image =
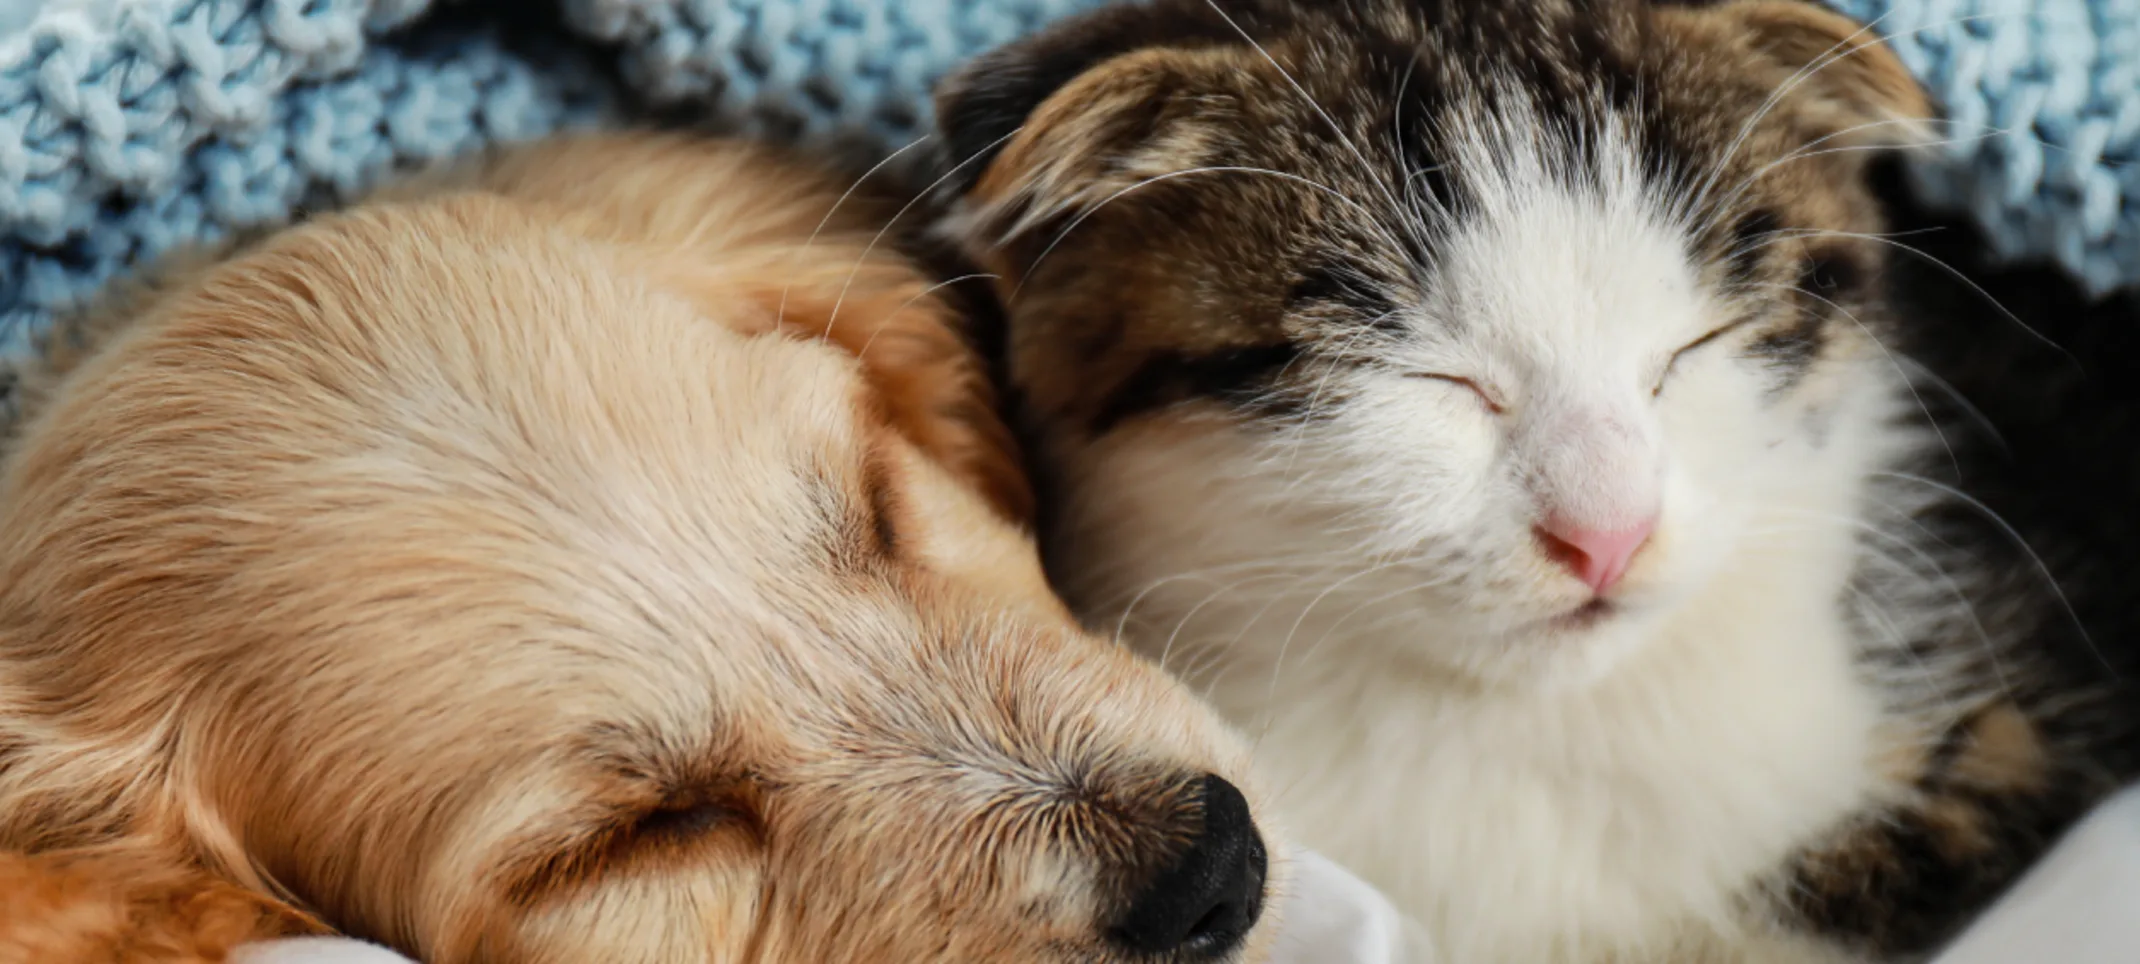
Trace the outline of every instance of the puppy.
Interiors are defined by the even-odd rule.
[[[1023,526],[1030,498],[949,302],[833,180],[752,148],[654,137],[602,137],[549,144],[286,233],[144,291],[80,330],[30,384],[0,480],[0,851],[0,960],[214,961],[238,940],[325,928],[379,941],[433,964],[575,962],[1239,961],[1260,959],[1269,940],[1261,905],[1276,879],[1231,733],[1154,667],[1079,629],[1047,589]]]

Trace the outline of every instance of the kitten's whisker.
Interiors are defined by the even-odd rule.
[[[1303,565],[1303,560],[1316,560],[1326,556],[1334,559],[1340,556],[1336,551],[1294,554],[1276,557],[1261,557],[1218,564],[1172,573],[1152,581],[1134,595],[1138,597],[1179,582],[1207,580],[1211,577],[1245,571],[1262,570],[1301,572],[1313,571],[1314,567]],[[1120,568],[1128,568],[1126,563]]]
[[[1392,590],[1363,600],[1330,624],[1314,645],[1300,654],[1300,662],[1304,665],[1321,646],[1327,644],[1344,624],[1363,611],[1392,599],[1451,584],[1459,577],[1450,573],[1437,578],[1411,582]],[[1414,614],[1406,613],[1393,613],[1388,619],[1402,618]],[[1400,566],[1409,560],[1393,560],[1389,568]],[[1279,667],[1274,666],[1274,674],[1278,672]]]
[[[1923,570],[1910,570],[1927,574],[1944,587],[1956,608],[1966,616],[1987,657],[1992,663],[2003,687],[2011,684],[1997,653],[1997,645],[1961,584],[1933,555],[1915,541],[1886,531],[1863,520],[1847,516],[1776,506],[1770,510],[1828,522],[1838,523],[1908,552],[1924,566]],[[1876,548],[1860,544],[1860,550],[1879,558],[1883,556]]]
[[[910,150],[933,139],[933,133],[924,135],[893,151],[873,165],[851,183],[828,210],[806,239],[800,250],[802,254],[807,254],[840,210],[865,183]],[[789,296],[792,290],[793,284],[792,278],[783,288],[776,314],[776,327],[784,327]],[[825,336],[829,337],[830,330],[829,325]]]
[[[1393,310],[1368,321],[1363,322],[1341,342],[1325,352],[1324,372],[1307,400],[1302,417],[1297,420],[1294,430],[1296,443],[1305,433],[1316,417],[1322,396],[1330,381],[1336,374],[1340,366],[1338,362],[1353,344],[1373,334],[1378,323],[1396,312]],[[1297,456],[1301,447],[1296,444],[1287,463],[1286,474],[1290,479],[1298,462]]]
[[[1127,604],[1123,606],[1113,636],[1118,642],[1126,638],[1126,625],[1136,610],[1151,594],[1179,583],[1194,581],[1208,581],[1211,577],[1228,574],[1263,571],[1264,576],[1286,576],[1301,577],[1324,571],[1334,571],[1343,568],[1335,565],[1307,566],[1300,564],[1304,560],[1315,560],[1327,556],[1337,559],[1342,553],[1332,552],[1301,553],[1214,565],[1176,573],[1152,581],[1134,593]],[[1120,596],[1106,602],[1102,608],[1111,608]],[[1128,568],[1122,564],[1116,568]]]
[[[1968,287],[2009,321],[2041,343],[2051,348],[2069,360],[2076,368],[2080,367],[2079,361],[2063,347],[2024,322],[1964,272],[1918,248],[1894,240],[1889,236],[1865,233],[1819,229],[1809,229],[1813,235],[1853,238],[1870,241],[1892,247],[1913,255],[1938,268],[1944,273]]]
[[[1979,499],[1953,486],[1910,473],[1883,471],[1875,475],[1922,485],[1944,494],[1974,509],[1996,526],[2026,555],[2048,589],[2054,594],[2084,642],[2096,659],[2112,672],[2113,678],[2122,678],[2116,667],[2100,650],[2052,570],[2017,528]]]
[[[1729,147],[1714,165],[1702,188],[1694,193],[1696,206],[1707,206],[1706,201],[1731,160],[1757,126],[1793,91],[1827,69],[1858,54],[1891,44],[1894,40],[1958,25],[1981,22],[1995,22],[2001,18],[1997,15],[1975,14],[1920,26],[1909,31],[1877,37],[1866,43],[1850,46],[1866,33],[1872,31],[1893,12],[1889,11],[1871,20],[1814,59],[1775,88],[1760,108],[1745,122]],[[2011,15],[2016,19],[2023,15]]]
[[[1371,219],[1374,214],[1358,201],[1320,182],[1298,175],[1266,168],[1237,165],[1209,165],[1168,172],[1146,178],[1114,192],[1081,213],[1056,235],[1034,260],[1006,300],[1006,304],[1014,302],[1027,282],[1038,273],[1039,266],[1064,240],[1087,220],[1116,200],[1143,188],[1187,176],[1214,173],[1243,173],[1275,177],[1317,190],[1351,206]]]
[[[1312,611],[1333,593],[1354,581],[1389,569],[1395,564],[1385,564],[1368,568],[1339,580],[1324,588],[1302,610],[1290,628],[1281,643],[1273,663],[1273,671],[1265,702],[1269,703],[1275,700],[1280,671],[1294,638]]]
[[[1224,585],[1208,594],[1179,618],[1170,632],[1157,660],[1161,668],[1165,668],[1179,636],[1204,608],[1225,594],[1254,583],[1273,578],[1284,574],[1273,574],[1244,579]],[[1272,603],[1267,601],[1266,608]]]
[[[1205,0],[1209,9],[1224,21],[1230,29],[1255,50],[1281,77],[1289,86],[1321,119],[1345,149],[1359,163],[1362,176],[1383,194],[1392,211],[1403,211],[1404,207],[1390,191],[1376,167],[1335,119],[1277,59],[1270,51],[1247,31],[1215,0]],[[1409,240],[1420,242],[1425,239],[1415,236]],[[1400,222],[1410,232],[1409,222]],[[1380,224],[1380,219],[1373,219],[1369,223]],[[1381,232],[1388,234],[1386,226]]]
[[[1853,611],[1870,621],[1886,640],[1886,647],[1880,651],[1896,660],[1906,660],[1916,671],[1909,681],[1929,691],[1929,697],[1916,697],[1933,705],[1952,705],[1968,701],[1982,694],[1969,691],[1981,687],[1981,681],[1957,678],[1953,669],[1935,666],[1893,621],[1879,598],[1869,591],[1855,585],[1845,585],[1845,590],[1854,602]],[[1996,677],[1992,687],[2000,695],[2012,693],[2012,686],[2005,678],[2004,667],[1998,663],[1994,652],[1987,647],[1985,653]],[[1926,737],[1927,744],[1937,741]]]
[[[1970,400],[1955,386],[1928,367],[1905,354],[1897,353],[1902,362],[1912,368],[1912,379],[1921,379],[1940,389],[1973,424],[1984,431],[2001,450],[2010,448],[2004,436],[1990,418]]]
[[[933,296],[938,292],[951,286],[974,280],[999,280],[1000,276],[993,273],[977,272],[958,276],[933,284],[907,299],[895,310],[886,316],[884,322],[873,329],[870,337],[855,354],[858,359],[867,360],[870,348],[885,329],[891,327],[890,321],[899,317],[922,300]]]
[[[1713,205],[1712,209],[1719,212],[1731,210],[1738,200],[1759,183],[1763,176],[1784,165],[1811,158],[1843,153],[1884,153],[1894,149],[1885,145],[1848,145],[1818,150],[1810,149],[1835,138],[1859,131],[1883,126],[1952,123],[1945,121],[1930,121],[1911,118],[1884,120],[1853,126],[1813,140],[1749,173],[1731,191]],[[1912,145],[1915,149],[1930,149],[1977,141],[1987,141],[2010,133],[2009,129],[1989,129],[1975,135],[1923,141]],[[1704,227],[1712,231],[1717,224],[1713,219]]]
[[[1911,395],[1923,416],[1927,425],[1939,440],[1957,474],[1962,471],[1958,454],[1947,437],[1937,417],[1933,414],[1895,352],[1884,343],[1875,332],[1852,312],[1834,301],[1798,285],[1757,284],[1752,287],[1781,289],[1819,301],[1843,316],[1859,329],[1883,354],[1901,379],[1905,388]]]
[[[1701,188],[1693,194],[1697,206],[1705,206],[1708,195],[1740,148],[1762,121],[1800,85],[1843,58],[1835,56],[1838,51],[1846,51],[1846,56],[1871,47],[1853,45],[1859,38],[1872,31],[1888,15],[1884,14],[1866,23],[1815,57],[1773,88],[1767,98],[1743,123],[1733,140],[1712,167]]]
[[[910,211],[924,200],[933,196],[941,186],[977,160],[987,155],[1021,131],[1023,127],[1014,129],[950,167],[903,205],[880,228],[856,258],[828,316],[822,338],[829,338],[845,301],[864,264],[894,226]]]

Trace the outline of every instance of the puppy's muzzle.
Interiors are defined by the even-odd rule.
[[[1259,918],[1264,902],[1268,857],[1247,801],[1237,787],[1216,775],[1206,775],[1200,787],[1201,824],[1187,847],[1134,896],[1109,936],[1124,949],[1147,954],[1169,954],[1178,962],[1214,961],[1237,949]]]

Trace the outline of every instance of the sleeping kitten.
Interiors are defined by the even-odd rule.
[[[1877,155],[1934,137],[1931,105],[1898,61],[1855,22],[1795,0],[1684,4],[1622,0],[1160,0],[1101,11],[984,58],[945,85],[938,107],[964,209],[949,226],[995,274],[1009,310],[1002,364],[1041,463],[1054,574],[1083,613],[1194,681],[1249,734],[1296,831],[1392,893],[1454,964],[1911,960],[1936,950],[2091,802],[2131,771],[2132,696],[2106,658],[2132,663],[2122,586],[2093,596],[2058,589],[2055,527],[2012,533],[1957,485],[1981,459],[1938,383],[1900,350],[1953,337],[1939,317],[1883,309],[1895,249],[1866,173]],[[2084,491],[2051,478],[2034,495],[2055,502]]]

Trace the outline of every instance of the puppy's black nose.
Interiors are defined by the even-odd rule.
[[[1234,785],[1215,775],[1206,775],[1200,786],[1202,825],[1191,843],[1136,896],[1111,933],[1114,942],[1129,950],[1152,954],[1173,952],[1180,961],[1213,961],[1237,948],[1258,919],[1263,905],[1268,858],[1245,798]]]

